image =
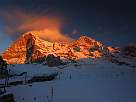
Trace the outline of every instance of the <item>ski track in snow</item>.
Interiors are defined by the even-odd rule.
[[[136,102],[136,69],[133,68],[129,68],[128,66],[119,66],[109,62],[101,59],[102,60],[96,60],[92,61],[92,60],[80,62],[75,64],[70,64],[64,68],[60,69],[56,67],[49,67],[42,65],[31,65],[27,64],[21,65],[15,65],[15,67],[10,66],[11,72],[12,73],[16,73],[27,72],[27,75],[31,77],[37,75],[47,75],[56,72],[60,73],[59,74],[55,80],[37,83],[33,83],[31,84],[14,86],[6,88],[8,92],[10,92],[14,94],[16,102]],[[21,77],[17,79],[15,78],[11,79],[8,81],[19,80],[23,80]]]

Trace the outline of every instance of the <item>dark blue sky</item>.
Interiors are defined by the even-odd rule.
[[[11,10],[15,10],[19,9],[23,10],[27,12],[31,12],[36,14],[49,15],[55,15],[63,16],[65,19],[65,23],[63,27],[62,32],[67,33],[67,34],[73,31],[74,30],[78,31],[78,33],[73,35],[71,35],[71,37],[76,38],[80,36],[82,34],[92,37],[105,43],[106,44],[111,44],[116,46],[120,46],[125,45],[131,43],[136,43],[136,29],[135,31],[136,23],[136,8],[135,3],[130,0],[0,0],[0,11],[8,12]],[[1,18],[0,19],[0,52],[2,52],[9,44],[13,38],[4,32],[5,27],[6,23],[4,23],[5,19]],[[9,13],[11,16],[12,14]]]

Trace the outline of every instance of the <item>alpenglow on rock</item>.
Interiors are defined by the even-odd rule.
[[[28,32],[19,37],[16,41],[12,43],[10,47],[2,54],[3,59],[7,61],[8,64],[19,64],[30,63],[34,62],[38,59],[39,61],[39,59],[44,57],[44,58],[50,54],[52,54],[57,57],[58,55],[60,58],[61,59],[74,60],[78,60],[84,58],[97,58],[101,57],[105,54],[110,53],[110,50],[100,42],[97,41],[93,39],[86,36],[82,36],[78,39],[71,42],[52,42],[46,41],[40,38],[36,32]]]

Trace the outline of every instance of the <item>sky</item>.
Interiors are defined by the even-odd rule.
[[[42,20],[40,21],[36,19],[41,19],[45,18],[48,19],[52,18],[50,19],[58,22],[57,23],[51,22],[46,23],[50,26],[50,23],[55,24],[55,28],[59,29],[58,33],[64,34],[64,35],[69,37],[75,39],[81,36],[81,35],[85,35],[93,38],[97,40],[102,42],[107,45],[120,46],[122,46],[127,45],[132,43],[136,43],[136,29],[135,31],[136,23],[136,8],[134,0],[133,1],[129,0],[0,0],[0,53],[2,53],[11,43],[13,41],[17,39],[17,37],[28,30],[31,30],[35,28],[33,25],[44,21],[46,20]],[[22,28],[22,26],[26,26],[27,22],[36,22],[34,21],[38,22],[35,24],[36,23],[31,23],[31,28],[30,26],[31,29]],[[42,23],[45,27],[53,29],[51,28],[53,27],[48,27],[47,25]],[[40,26],[36,26],[36,28],[38,27]]]

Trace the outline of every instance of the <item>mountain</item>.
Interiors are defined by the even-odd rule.
[[[46,41],[40,38],[39,37],[35,32],[27,32],[21,36],[14,42],[11,45],[2,55],[3,59],[7,61],[10,64],[17,64],[30,63],[37,60],[47,56],[47,55],[52,54],[56,56],[60,56],[61,59],[65,59],[70,60],[68,59],[76,60],[84,58],[95,58],[102,57],[103,55],[112,53],[112,54],[117,51],[115,49],[111,47],[107,47],[102,43],[95,40],[86,36],[82,36],[78,39],[68,43],[62,42],[54,42]]]
[[[122,50],[122,54],[124,57],[131,58],[136,58],[136,44],[131,44],[133,45],[128,45],[123,47]]]

